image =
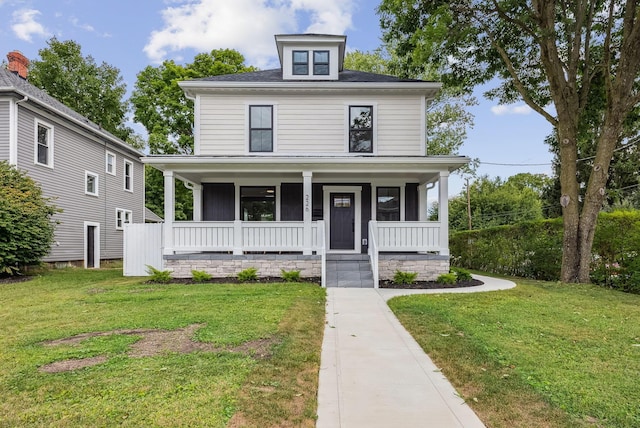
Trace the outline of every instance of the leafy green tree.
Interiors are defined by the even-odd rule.
[[[30,61],[29,79],[30,83],[44,90],[50,95],[114,135],[134,146],[140,148],[142,143],[139,136],[135,135],[133,129],[125,125],[128,111],[128,103],[123,100],[126,93],[126,86],[118,69],[104,62],[98,66],[92,56],[83,56],[81,46],[73,40],[61,41],[54,37],[47,41],[47,47],[39,50],[40,59]]]
[[[543,190],[549,180],[545,175],[524,173],[509,177],[505,182],[499,177],[492,179],[485,175],[480,177],[469,185],[469,196],[472,228],[477,229],[517,223],[530,220],[543,219],[541,195]],[[469,225],[467,195],[466,190],[459,195],[449,200],[449,212],[450,228],[454,230],[467,230]]]
[[[256,71],[254,67],[244,66],[244,57],[236,50],[222,49],[196,55],[192,63],[184,65],[177,64],[169,59],[158,66],[148,66],[138,74],[134,90],[130,99],[134,110],[134,119],[145,127],[149,136],[149,149],[151,154],[193,154],[194,141],[193,137],[194,107],[193,101],[186,97],[178,82],[211,76]],[[154,168],[145,168],[146,206],[154,212],[160,215],[164,214],[164,179],[162,173]],[[178,181],[175,187],[176,191],[175,208],[175,218],[179,220],[192,219],[192,194]]]
[[[57,210],[51,203],[49,199],[43,197],[40,187],[29,177],[25,173],[10,165],[5,161],[0,161],[0,275],[18,273],[21,267],[35,264],[48,254],[54,238],[54,222],[50,219]]]
[[[455,87],[471,89],[477,85],[497,81],[498,85],[486,93],[488,97],[507,103],[521,100],[552,124],[557,133],[559,143],[561,206],[563,217],[563,253],[561,279],[566,282],[589,282],[591,255],[597,216],[603,205],[610,164],[614,151],[624,140],[627,121],[640,100],[638,76],[640,72],[640,21],[638,0],[612,0],[608,2],[589,0],[566,2],[551,0],[514,1],[509,0],[449,1],[383,0],[379,8],[385,40],[395,44],[407,70],[437,67],[445,83]],[[577,179],[577,165],[580,131],[589,128],[584,121],[590,121],[595,131],[593,167],[586,182],[584,198],[580,200],[580,184]],[[589,114],[593,99],[600,99],[599,114]]]

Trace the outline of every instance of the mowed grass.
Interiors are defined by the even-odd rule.
[[[175,427],[272,426],[315,426],[317,383],[324,319],[325,291],[314,284],[249,284],[154,285],[144,283],[144,279],[122,277],[119,269],[89,270],[72,269],[47,272],[28,282],[0,285],[0,427],[153,426]],[[167,353],[151,357],[133,358],[126,353],[140,337],[120,334],[94,337],[75,344],[44,346],[43,341],[68,337],[81,333],[104,332],[120,329],[156,329],[173,330],[194,324],[204,324],[195,334],[195,340],[226,348],[235,347],[261,339],[270,341],[272,356],[264,358],[245,352],[219,351],[215,352]],[[90,367],[58,373],[42,373],[38,368],[56,361],[106,356],[106,362]]]
[[[395,298],[389,302],[395,314],[480,417],[489,427],[640,427],[640,296],[627,294],[589,285],[565,285],[554,283],[518,280],[516,288],[508,291],[459,295],[426,295]]]

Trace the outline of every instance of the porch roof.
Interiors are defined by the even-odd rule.
[[[469,163],[471,159],[465,156],[330,156],[323,157],[312,156],[269,156],[249,155],[245,156],[159,155],[150,155],[142,158],[143,163],[150,165],[162,171],[173,171],[179,178],[198,183],[207,180],[255,177],[256,178],[271,175],[299,177],[303,171],[313,173],[313,178],[361,180],[372,178],[401,178],[425,183],[437,181],[441,172],[451,172]]]

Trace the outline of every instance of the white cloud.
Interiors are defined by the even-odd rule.
[[[519,104],[517,105],[500,105],[492,106],[491,110],[494,114],[499,116],[504,115],[509,115],[513,114],[520,115],[526,115],[530,114],[533,110],[529,106],[525,104]]]
[[[50,33],[46,30],[44,26],[37,21],[38,16],[42,14],[40,11],[33,9],[21,9],[13,12],[12,17],[12,23],[11,28],[16,36],[20,39],[28,42],[32,42],[32,36],[37,36],[48,37]]]
[[[173,0],[165,3],[178,5],[166,8],[161,12],[165,27],[151,33],[144,51],[153,62],[160,62],[171,53],[175,54],[184,49],[193,49],[199,52],[208,52],[213,49],[227,48],[236,49],[244,55],[247,63],[262,68],[273,65],[275,59],[274,34],[297,32],[308,32],[342,34],[351,26],[351,18],[354,0],[189,0],[180,2]],[[301,31],[298,19],[308,13],[309,25]]]
[[[72,16],[69,20],[73,26],[79,28],[88,32],[95,32],[95,31],[94,27],[89,24],[84,24],[80,23],[79,19],[73,16]]]

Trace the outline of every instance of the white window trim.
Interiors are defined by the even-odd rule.
[[[133,219],[131,210],[124,209],[120,208],[116,208],[116,217],[115,226],[116,230],[124,230],[124,224],[131,224]]]
[[[53,125],[36,118],[34,121],[34,164],[54,169],[54,129]],[[47,137],[48,135],[48,162],[49,163],[45,164],[38,162],[38,126],[42,126],[48,129]]]
[[[124,159],[123,168],[123,188],[125,191],[133,193],[133,189],[134,185],[133,186],[134,174],[134,166],[133,162],[126,159]],[[130,170],[129,178],[130,176],[130,189],[127,189],[127,169],[126,165],[130,165],[129,172]]]
[[[371,100],[357,100],[344,103],[344,121],[345,125],[344,134],[344,149],[346,155],[359,156],[372,156],[377,155],[378,151],[379,141],[377,132],[378,128],[378,103]],[[350,152],[350,143],[349,139],[350,131],[350,106],[372,106],[373,121],[372,126],[372,140],[373,149],[371,153],[355,152]]]
[[[115,176],[117,175],[117,158],[116,154],[112,152],[106,151],[105,156],[105,172],[108,174]],[[109,157],[111,156],[113,157],[113,161],[112,165],[113,167],[113,171],[109,171]]]
[[[244,128],[245,136],[245,155],[258,156],[272,156],[276,154],[278,150],[277,147],[278,123],[278,104],[274,102],[262,100],[255,100],[257,101],[245,102],[245,124]],[[266,106],[272,106],[273,121],[272,126],[273,131],[272,152],[252,152],[250,149],[250,107],[255,105]]]
[[[91,196],[98,197],[99,195],[99,175],[95,173],[89,171],[85,171],[85,194]],[[90,192],[88,189],[88,177],[92,175],[95,179],[95,192]]]

